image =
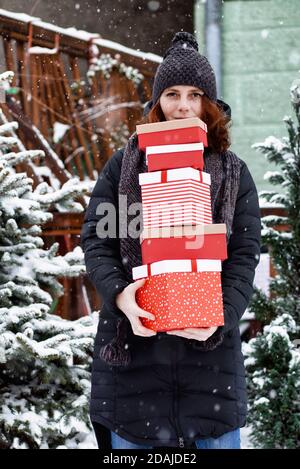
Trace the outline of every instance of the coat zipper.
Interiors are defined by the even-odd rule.
[[[176,386],[175,391],[175,399],[173,396],[173,409],[174,419],[176,430],[178,441],[179,446],[180,448],[184,448],[185,446],[184,442],[184,438],[182,434],[182,431],[180,427],[179,421],[177,417],[178,411],[178,394],[177,373],[177,354],[176,345],[175,347],[175,359],[173,362],[173,368],[174,372],[173,376],[176,378],[172,381],[174,382],[174,386]]]

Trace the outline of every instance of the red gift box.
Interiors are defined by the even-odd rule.
[[[203,170],[204,164],[203,156],[204,148],[203,143],[197,143],[193,144],[188,144],[166,145],[154,146],[146,147],[146,161],[149,172],[154,171],[187,167],[192,167],[196,169]]]
[[[145,327],[159,332],[190,327],[210,327],[224,325],[223,304],[221,282],[221,261],[215,260],[195,260],[174,260],[162,261],[151,264],[133,268],[133,279],[148,277],[145,283],[136,293],[136,300],[139,306],[146,311],[151,312],[155,317],[154,321],[141,317],[141,321]]]
[[[178,119],[160,122],[137,125],[136,129],[138,137],[138,144],[140,149],[143,150],[148,146],[164,145],[194,143],[202,142],[204,146],[207,146],[207,126],[200,118],[195,117],[193,118]]]
[[[207,225],[184,226],[172,226],[160,228],[145,228],[140,237],[143,264],[150,264],[160,260],[171,259],[216,259],[225,260],[227,256],[226,224],[205,224]]]

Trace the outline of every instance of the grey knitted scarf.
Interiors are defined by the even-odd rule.
[[[212,152],[206,148],[204,154],[204,171],[211,175],[211,198],[213,223],[226,223],[227,231],[227,242],[229,241],[232,225],[236,200],[239,187],[240,175],[240,161],[233,152],[227,151],[221,154],[217,154]],[[137,202],[141,202],[141,190],[138,177],[139,173],[147,172],[145,153],[138,148],[137,134],[135,132],[129,139],[125,148],[123,156],[119,186],[119,195],[127,195],[127,214],[130,204]],[[102,347],[100,351],[100,356],[103,360],[112,365],[128,365],[130,361],[130,352],[124,348],[126,337],[126,329],[130,323],[125,315],[117,324],[117,334],[112,342]],[[140,242],[139,238],[133,238],[128,236],[124,238],[120,238],[120,253],[122,260],[127,259],[123,264],[128,282],[132,282],[132,268],[142,264],[142,260]],[[218,343],[212,335],[206,342],[199,342],[198,348],[206,351],[215,348]],[[120,207],[120,220],[127,215],[121,211],[125,208]],[[128,216],[128,223],[138,215]]]

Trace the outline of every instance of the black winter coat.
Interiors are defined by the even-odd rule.
[[[212,437],[216,438],[225,433],[244,426],[246,421],[246,391],[245,374],[239,329],[239,322],[252,296],[254,275],[260,254],[261,233],[260,212],[256,187],[246,164],[241,160],[240,184],[228,249],[228,259],[222,263],[222,283],[225,323],[223,327],[224,339],[214,350],[205,352],[197,349],[198,341],[160,333],[152,337],[135,336],[129,324],[127,341],[131,352],[131,364],[127,367],[109,366],[99,358],[99,349],[115,336],[117,319],[125,315],[115,304],[115,296],[128,285],[121,262],[118,238],[99,239],[96,234],[96,225],[100,218],[95,211],[100,202],[113,202],[118,211],[118,186],[124,148],[114,154],[106,164],[97,181],[86,212],[81,234],[81,242],[85,255],[87,274],[103,300],[95,343],[92,377],[92,386],[90,412],[91,420],[100,424],[103,431],[103,442],[109,440],[107,431],[112,430],[133,443],[159,447],[192,447],[196,439]]]

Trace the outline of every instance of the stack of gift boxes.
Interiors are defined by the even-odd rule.
[[[137,126],[139,150],[145,150],[148,172],[139,174],[139,183],[141,187],[143,216],[143,229],[140,239],[143,265],[132,268],[133,280],[146,278],[144,285],[136,291],[136,300],[141,308],[155,315],[155,321],[140,318],[145,326],[156,331],[163,331],[193,327],[208,327],[224,325],[221,279],[221,262],[227,258],[226,224],[212,224],[210,181],[210,174],[203,172],[204,162],[203,158],[204,148],[207,144],[207,128],[205,123],[198,118],[187,118]]]

